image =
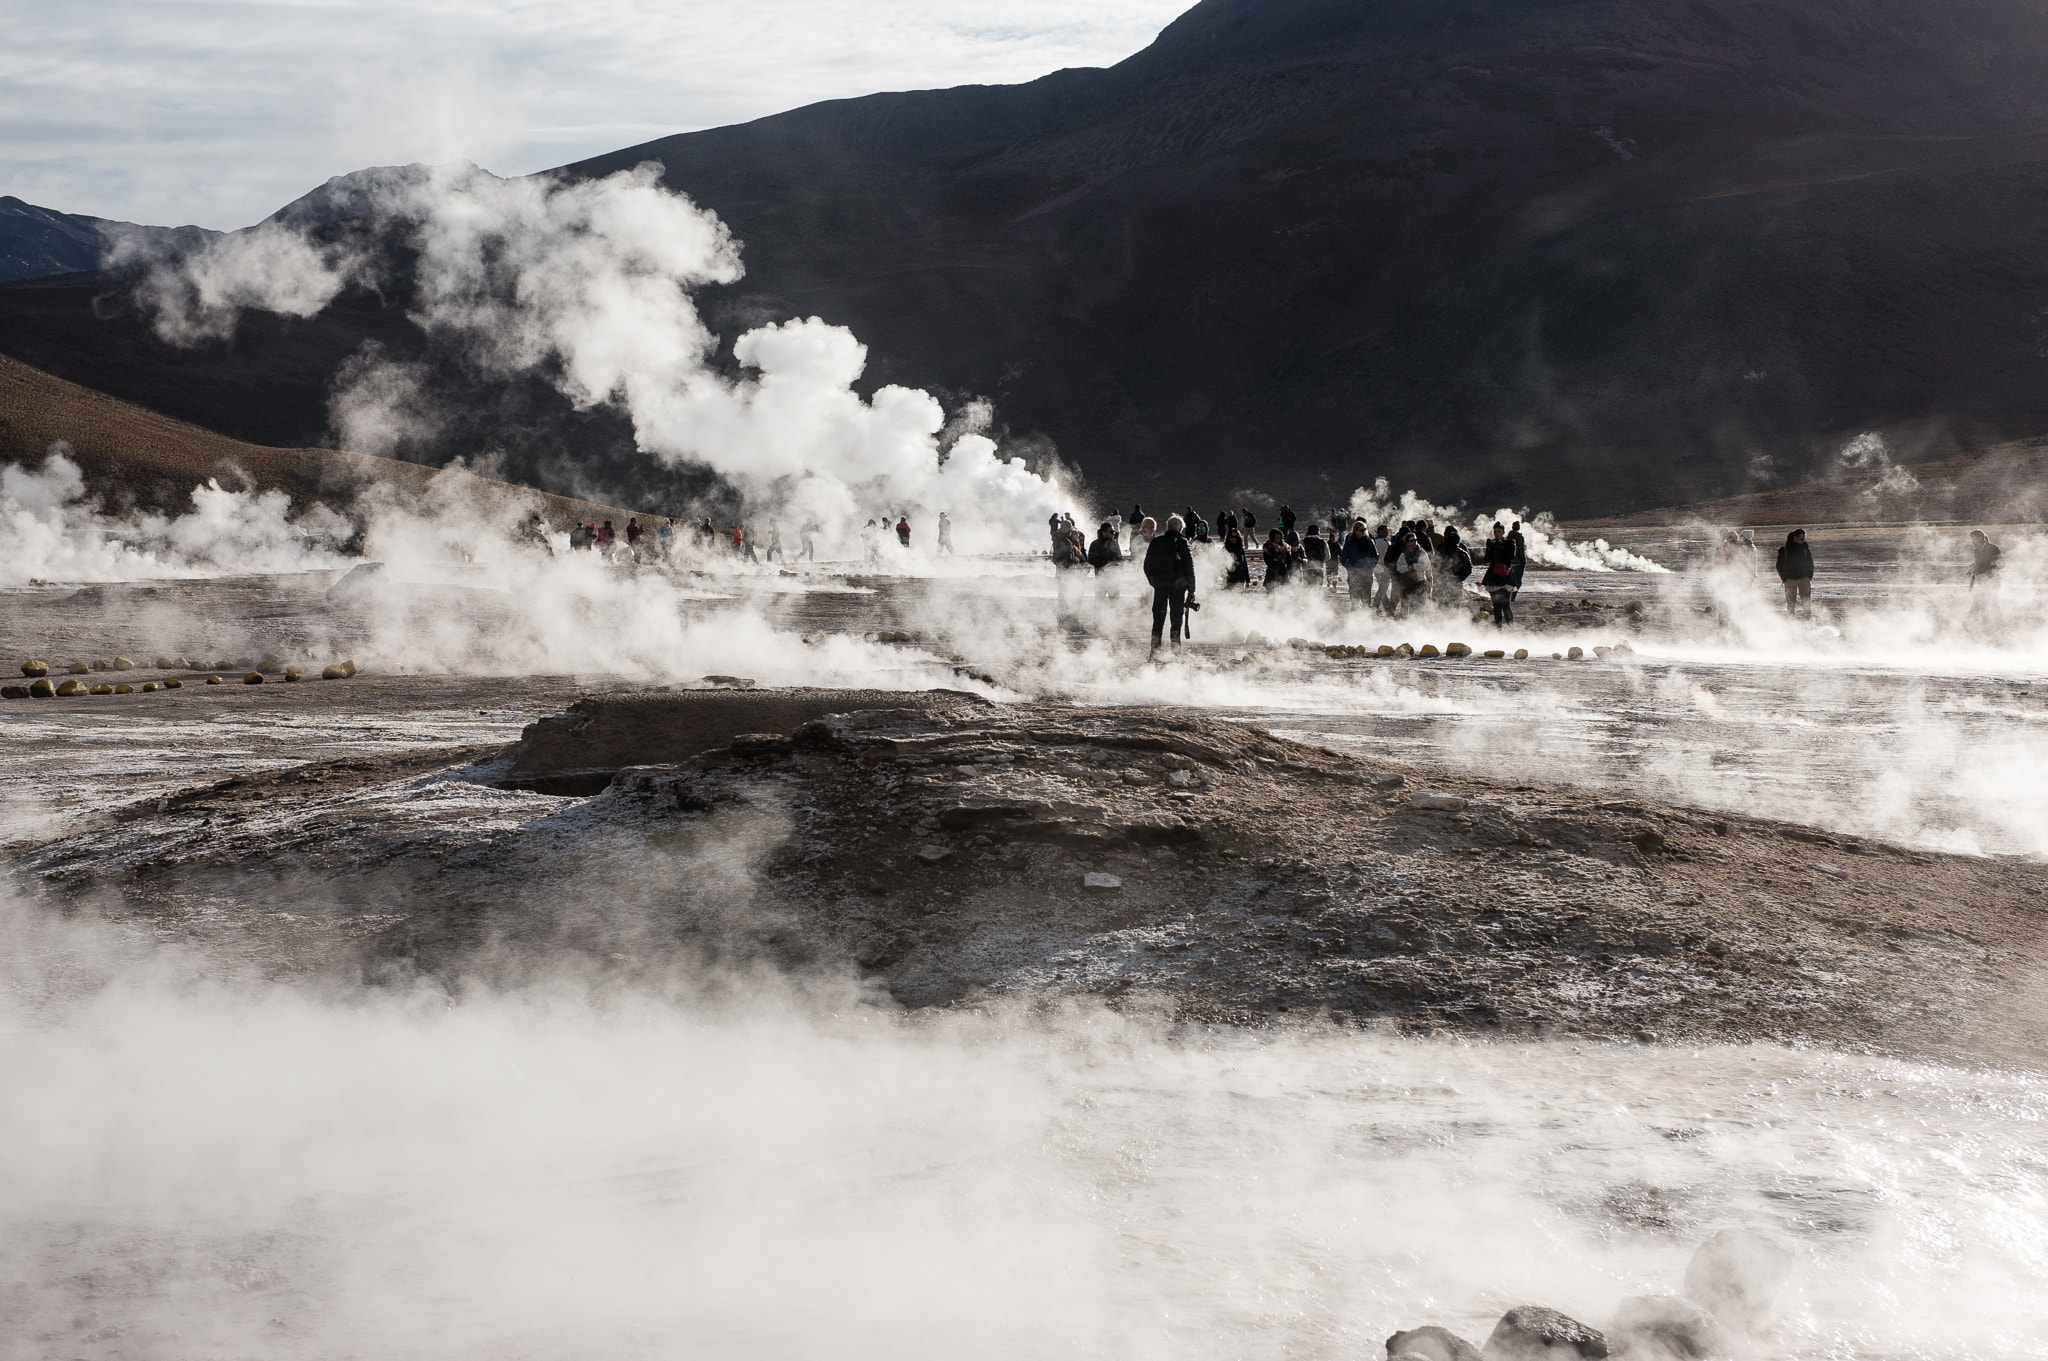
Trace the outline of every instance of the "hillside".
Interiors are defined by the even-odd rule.
[[[39,207],[10,196],[0,196],[0,283],[98,269],[109,251],[118,245],[129,259],[154,259],[195,250],[219,234],[193,225],[175,228],[144,226]]]
[[[321,500],[345,509],[358,489],[379,482],[422,492],[440,469],[332,449],[266,447],[235,440],[49,376],[14,360],[0,357],[0,462],[37,467],[53,443],[65,442],[86,478],[88,490],[113,507],[135,506],[176,513],[191,509],[190,490],[212,477],[233,488],[252,481],[259,490],[283,489],[298,506]],[[511,496],[533,503],[558,526],[593,518],[622,520],[631,511],[552,495],[456,472],[484,494]]]
[[[876,95],[645,144],[566,168],[592,176],[652,159],[745,241],[746,279],[703,295],[706,314],[727,339],[759,321],[814,314],[852,326],[872,350],[866,383],[900,382],[992,400],[1020,451],[1050,443],[1110,500],[1216,500],[1250,487],[1313,503],[1382,474],[1441,499],[1514,500],[1585,516],[1745,493],[1760,455],[1797,480],[1863,431],[1880,431],[1904,458],[1927,459],[2048,429],[2048,13],[2037,0],[1295,0],[1204,0],[1124,64],[1016,85]],[[345,297],[311,323],[257,319],[231,346],[169,355],[107,299],[107,281],[74,278],[0,288],[0,350],[68,377],[259,443],[310,443],[323,437],[330,376],[364,342],[418,354],[399,290]],[[487,388],[451,371],[445,384],[465,416],[420,459],[503,446],[514,475],[558,487],[568,475],[639,489],[629,430],[605,413],[573,413],[540,388]]]

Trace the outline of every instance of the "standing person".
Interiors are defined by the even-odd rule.
[[[1803,528],[1788,533],[1786,543],[1777,553],[1776,568],[1783,587],[1788,614],[1810,616],[1812,579],[1814,574],[1814,560]]]
[[[1378,526],[1372,537],[1377,553],[1373,576],[1371,604],[1375,610],[1384,613],[1391,608],[1393,576],[1390,560],[1395,548],[1395,540],[1386,524]]]
[[[937,523],[936,547],[939,555],[950,556],[954,553],[952,537],[952,522],[945,511],[941,511]]]
[[[603,522],[602,527],[597,536],[598,549],[601,555],[608,559],[612,556],[616,537],[612,521],[608,519]]]
[[[1078,531],[1063,530],[1054,542],[1051,556],[1055,571],[1056,597],[1056,621],[1063,631],[1080,632],[1084,626],[1077,613],[1077,602],[1084,589],[1081,578],[1089,574],[1085,537]]]
[[[1062,515],[1055,511],[1048,519],[1049,536],[1052,548],[1056,556],[1060,552],[1062,544],[1066,542],[1065,532],[1062,522]]]
[[[1511,599],[1519,596],[1527,563],[1526,543],[1520,521],[1514,521],[1507,537],[1514,549],[1514,560],[1511,579]]]
[[[1234,526],[1225,535],[1223,547],[1231,559],[1231,565],[1227,570],[1224,584],[1226,588],[1237,584],[1249,589],[1250,579],[1247,547],[1242,531]]]
[[[1745,551],[1742,557],[1746,562],[1749,575],[1753,581],[1757,573],[1757,551],[1755,545],[1755,530],[1746,527],[1739,535]]]
[[[1286,586],[1290,580],[1295,561],[1292,551],[1283,538],[1281,529],[1275,528],[1271,531],[1261,553],[1265,568],[1264,589],[1270,593]]]
[[[625,538],[629,555],[637,560],[638,554],[638,544],[644,532],[637,520],[637,516],[630,517],[625,532]]]
[[[1124,522],[1121,512],[1113,507],[1108,521],[1118,542],[1120,552],[1123,534]]]
[[[1472,573],[1473,565],[1470,555],[1463,545],[1455,527],[1447,527],[1437,544],[1435,568],[1432,579],[1437,602],[1446,605],[1457,605],[1462,595],[1462,584]]]
[[[1248,507],[1242,509],[1239,520],[1240,528],[1244,531],[1247,543],[1256,542],[1255,533],[1257,520],[1255,515]]]
[[[656,530],[656,542],[658,555],[665,560],[669,557],[672,551],[675,534],[673,518],[667,518]]]
[[[1100,525],[1096,539],[1088,546],[1086,558],[1095,575],[1095,587],[1098,598],[1114,595],[1120,567],[1124,559],[1114,515],[1111,520],[1105,521]]]
[[[1303,557],[1313,583],[1320,590],[1328,587],[1331,555],[1329,542],[1322,537],[1320,524],[1311,524],[1302,540]]]
[[[1129,557],[1135,559],[1142,558],[1157,535],[1157,522],[1151,517],[1142,517],[1133,533]]]
[[[779,522],[771,522],[765,556],[766,561],[786,562],[779,527]]]
[[[862,527],[861,534],[864,556],[867,563],[874,564],[879,562],[879,529],[876,521],[871,519]],[[1060,540],[1055,534],[1055,547]]]
[[[1187,608],[1195,592],[1195,571],[1191,551],[1183,534],[1185,523],[1178,515],[1168,519],[1165,532],[1153,538],[1142,566],[1148,582],[1153,588],[1151,647],[1157,653],[1170,615],[1172,648],[1178,650],[1184,633]]]
[[[1990,540],[1982,530],[1972,530],[1970,537],[1973,557],[1969,578],[1969,588],[1971,596],[1970,619],[1978,624],[1995,625],[1998,621],[1998,601],[1999,573],[2002,566],[2002,548]]]
[[[1348,594],[1354,605],[1371,605],[1373,601],[1373,577],[1380,561],[1380,546],[1372,537],[1363,518],[1353,521],[1351,529],[1338,546],[1338,556],[1346,575]]]
[[[1491,602],[1494,627],[1500,628],[1513,623],[1512,606],[1513,598],[1512,581],[1515,547],[1497,520],[1492,527],[1492,537],[1485,543],[1484,560],[1486,564],[1482,582]]]
[[[1217,532],[1226,539],[1231,530],[1240,528],[1236,514],[1226,507],[1219,512],[1216,524]]]
[[[910,548],[911,538],[911,528],[906,515],[899,517],[895,530],[900,546],[905,549]]]
[[[1280,526],[1284,532],[1293,532],[1297,521],[1297,515],[1289,503],[1283,503],[1280,507],[1278,513]]]
[[[806,520],[799,529],[800,543],[800,556],[807,561],[815,561],[815,536],[822,532],[822,525],[813,517]]]
[[[1383,562],[1391,575],[1388,610],[1391,615],[1401,615],[1409,598],[1427,589],[1429,553],[1425,550],[1415,528],[1406,528],[1391,553]]]

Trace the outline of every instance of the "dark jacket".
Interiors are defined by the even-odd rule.
[[[1456,536],[1455,531],[1451,530],[1439,541],[1437,553],[1443,564],[1442,569],[1450,578],[1461,581],[1470,577],[1472,570],[1472,559],[1460,540]]]
[[[1777,553],[1776,566],[1780,579],[1787,581],[1812,578],[1814,574],[1814,562],[1810,545],[1794,542],[1790,536]]]
[[[1348,571],[1370,571],[1378,565],[1379,555],[1377,545],[1370,535],[1362,536],[1347,534],[1339,543],[1338,555],[1343,565]]]
[[[1177,587],[1192,590],[1195,584],[1195,569],[1187,540],[1182,534],[1168,530],[1153,539],[1147,550],[1143,568],[1147,581],[1157,589],[1171,589]]]
[[[1286,583],[1295,564],[1294,556],[1284,543],[1276,544],[1268,541],[1263,550],[1263,557],[1266,568],[1265,584],[1269,589]]]
[[[1099,536],[1088,546],[1087,559],[1090,565],[1099,571],[1106,566],[1122,562],[1124,558],[1116,538]]]
[[[1301,541],[1305,560],[1318,563],[1326,562],[1329,557],[1329,543],[1318,534],[1310,534]]]
[[[1483,584],[1489,589],[1506,589],[1511,579],[1512,570],[1521,556],[1512,538],[1488,538],[1484,542],[1484,560],[1488,567],[1483,577]]]

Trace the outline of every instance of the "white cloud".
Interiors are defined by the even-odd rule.
[[[505,174],[525,173],[680,131],[742,121],[818,100],[889,90],[1028,80],[1060,67],[1110,64],[1141,48],[1188,0],[1012,0],[999,14],[969,0],[894,0],[885,6],[842,0],[550,0],[0,0],[0,192],[68,211],[167,225],[245,226],[335,174],[373,164],[470,159]]]

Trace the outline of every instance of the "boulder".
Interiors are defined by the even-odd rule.
[[[1513,654],[1514,660],[1526,660],[1529,656],[1529,652],[1527,648],[1517,648]]]
[[[218,685],[224,683],[221,676],[215,674],[208,677],[206,683],[210,685]]]
[[[110,695],[114,692],[112,686],[106,683],[103,683],[92,686],[89,693],[96,696],[103,695]]]
[[[96,659],[90,664],[93,671],[104,671],[111,668],[111,663],[105,659]]]
[[[1409,796],[1409,806],[1420,810],[1454,812],[1463,810],[1467,805],[1467,800],[1461,797],[1438,791],[1417,791]]]
[[[24,677],[35,679],[48,675],[48,666],[46,662],[32,659],[21,662],[21,671]]]
[[[141,693],[153,693],[159,690],[159,685],[155,682],[145,682],[141,687]]]
[[[298,682],[304,678],[304,673],[302,668],[294,666],[286,669],[283,678],[288,682]]]
[[[134,693],[134,686],[125,683],[118,684],[113,687],[113,693],[117,695],[122,695]]]
[[[1584,652],[1582,648],[1577,646],[1573,646],[1568,649],[1567,655],[1567,659],[1579,659],[1584,656]]]
[[[1790,1273],[1791,1253],[1774,1241],[1743,1229],[1724,1229],[1700,1247],[1687,1267],[1683,1284],[1683,1296],[1708,1310],[1724,1326],[1753,1332],[1767,1317],[1778,1291]]]
[[[111,663],[111,670],[124,671],[134,669],[135,663],[130,659],[124,656],[116,656]]]
[[[73,662],[66,668],[69,675],[82,675],[90,673],[91,668],[86,662]]]
[[[0,698],[11,699],[27,698],[29,691],[26,685],[11,685],[0,686]]]
[[[1439,650],[1435,645],[1429,644],[1425,644],[1417,651],[1416,655],[1424,657],[1433,657],[1439,655]]]
[[[273,655],[267,653],[256,664],[254,669],[260,673],[269,674],[275,673],[281,669],[280,659]]]
[[[83,683],[74,679],[65,679],[56,685],[55,694],[61,697],[70,697],[84,694],[86,688]]]
[[[1596,1361],[1609,1355],[1604,1334],[1560,1312],[1543,1306],[1525,1305],[1508,1310],[1500,1319],[1481,1352],[1486,1361]]]
[[[264,677],[261,672],[252,670],[244,675],[242,683],[251,685],[264,683]]]
[[[48,678],[40,678],[33,681],[28,690],[30,697],[42,698],[55,697],[55,685]]]
[[[1506,654],[1504,649],[1491,649],[1484,653],[1485,657],[1491,659],[1500,659],[1505,658]]]
[[[1389,1360],[1405,1355],[1429,1361],[1481,1361],[1481,1352],[1474,1345],[1440,1326],[1427,1325],[1416,1329],[1397,1332],[1387,1339],[1386,1346]]]
[[[322,670],[322,679],[329,680],[347,678],[351,673],[344,666],[337,664],[330,664]]]
[[[1714,1316],[1698,1305],[1676,1296],[1645,1296],[1623,1299],[1608,1334],[1617,1352],[1633,1361],[1702,1361],[1721,1354],[1726,1349]]]
[[[349,676],[352,677],[357,673],[357,665],[352,659],[343,661],[342,665]]]
[[[157,669],[166,670],[177,669],[181,664],[178,660],[165,656],[160,656],[155,659],[153,664]]]
[[[1469,645],[1459,642],[1454,642],[1447,645],[1444,650],[1445,656],[1458,657],[1470,656],[1473,650]]]
[[[1373,654],[1382,657],[1390,657],[1395,655],[1396,649],[1391,645],[1382,644],[1377,646]]]
[[[165,689],[174,689],[183,687],[183,681],[177,678],[168,678],[161,683]]]

